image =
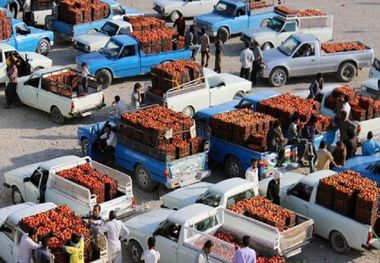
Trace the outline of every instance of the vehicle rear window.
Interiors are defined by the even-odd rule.
[[[199,197],[196,201],[196,203],[200,203],[213,207],[218,207],[220,203],[221,197],[221,195],[211,192],[206,191],[206,192]]]
[[[298,183],[291,191],[291,195],[295,196],[305,201],[309,202],[311,194],[312,194],[313,187],[307,185],[302,183]]]
[[[245,191],[237,194],[228,198],[227,203],[227,207],[228,207],[235,204],[240,201],[251,198],[251,197],[255,196],[253,189],[249,189]]]

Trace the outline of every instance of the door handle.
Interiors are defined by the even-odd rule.
[[[311,62],[314,62],[315,60],[316,59],[312,59]]]

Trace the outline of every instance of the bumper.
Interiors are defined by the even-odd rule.
[[[100,110],[102,108],[106,106],[106,104],[105,103],[101,103],[101,104],[95,107],[91,108],[81,111],[69,113],[70,116],[73,117],[82,117],[89,116],[92,112],[92,111],[96,110]]]
[[[90,49],[85,49],[85,45],[80,43],[76,43],[75,40],[73,44],[74,49],[78,50],[79,51],[84,53],[88,53],[93,52],[93,49],[92,51],[90,46]]]
[[[166,188],[172,189],[182,187],[199,182],[205,178],[211,175],[211,171],[209,170],[204,170],[185,175],[181,175],[175,178],[169,179],[165,184]]]
[[[376,250],[380,249],[380,239],[377,239],[375,238],[371,240],[370,241],[369,243],[364,245],[363,243],[362,247],[363,249],[368,250],[372,250],[376,249]]]

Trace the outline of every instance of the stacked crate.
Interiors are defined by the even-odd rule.
[[[58,6],[58,12],[59,20],[71,24],[75,25],[76,24],[85,23],[93,21],[100,20],[108,17],[110,12],[108,4],[102,2],[98,0],[62,0]]]
[[[32,3],[32,10],[35,11],[43,10],[47,10],[52,8],[52,1],[50,0],[33,0]]]
[[[6,10],[2,9],[1,11],[0,9],[0,40],[6,40],[12,37],[12,27],[11,18],[8,17],[7,14]]]
[[[131,24],[134,32],[143,31],[147,30],[160,29],[165,27],[165,22],[164,20],[153,17],[139,16],[124,16],[124,18],[123,19]]]
[[[78,73],[72,70],[67,70],[69,71],[65,71],[49,75],[42,78],[42,88],[45,90],[70,98],[72,97],[75,92],[76,94],[79,88],[79,80],[78,82],[79,77]]]

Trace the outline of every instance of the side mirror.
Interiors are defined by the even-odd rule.
[[[31,178],[29,177],[25,177],[23,180],[24,183],[32,181],[31,180]]]

